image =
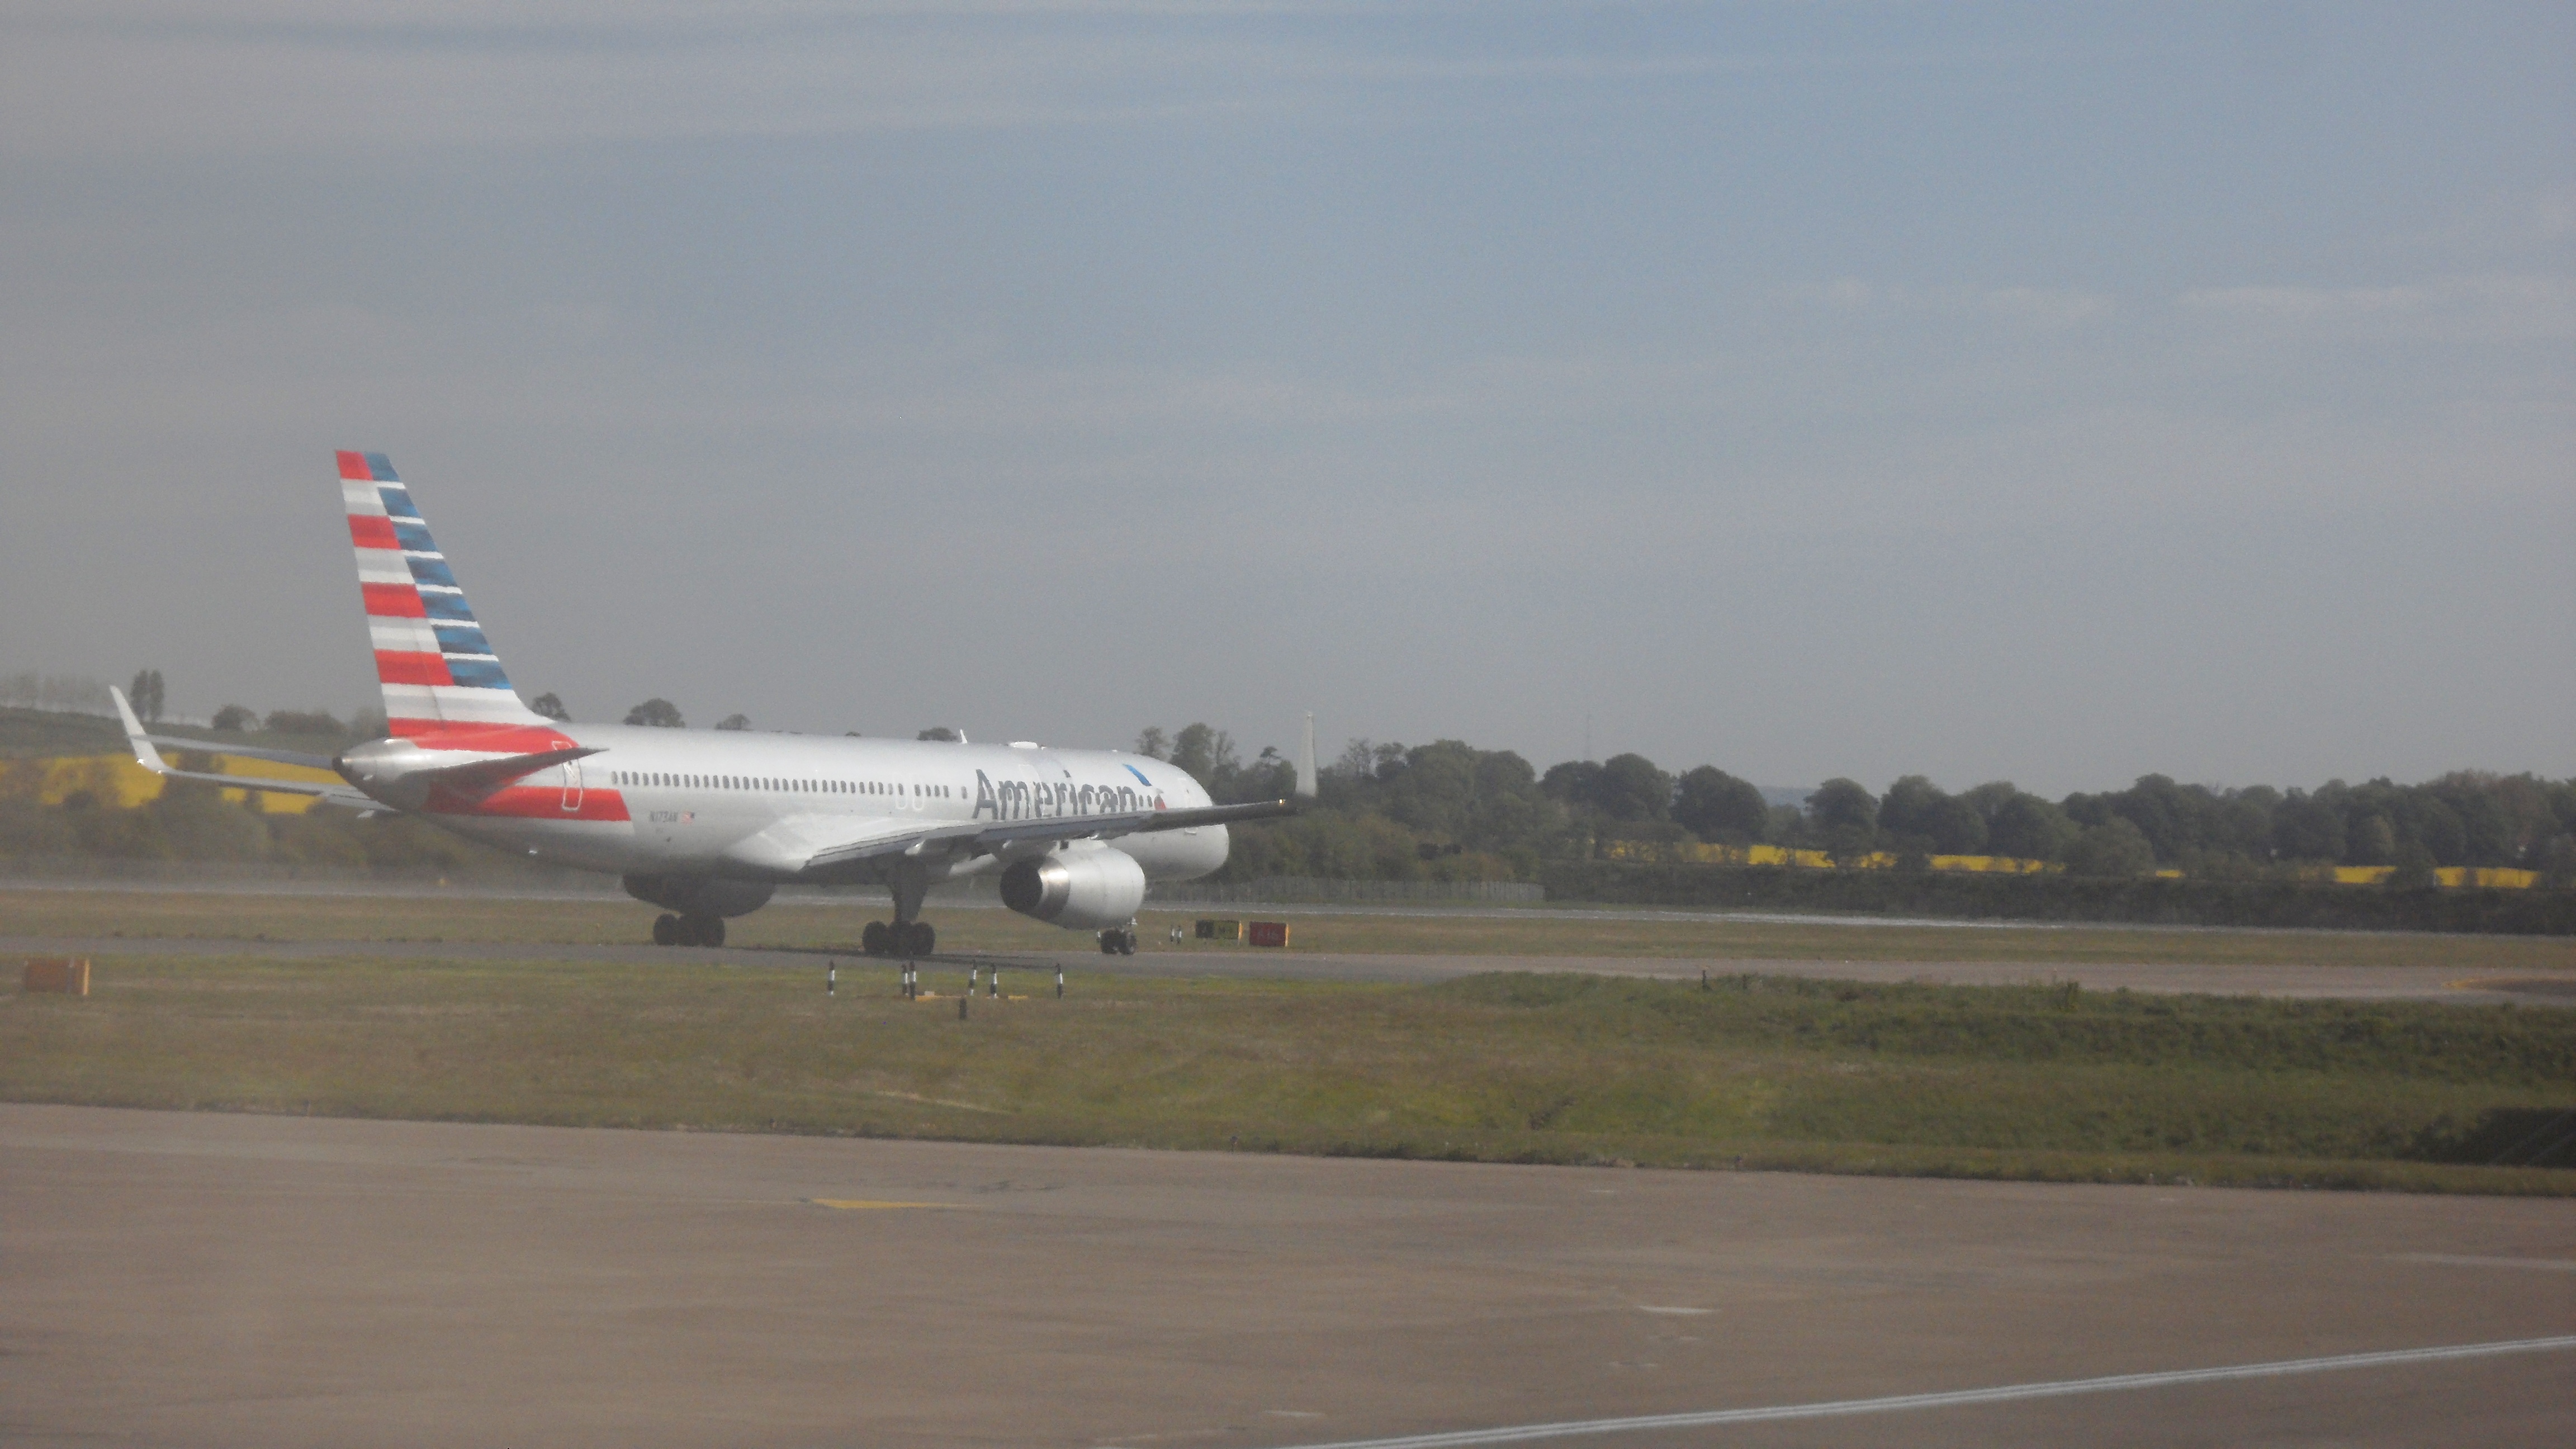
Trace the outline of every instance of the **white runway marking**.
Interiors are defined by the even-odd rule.
[[[2576,1272],[2576,1259],[2549,1259],[2440,1254],[2393,1254],[2394,1261],[2440,1265],[2547,1271]]]
[[[1301,1446],[1305,1449],[1432,1449],[1525,1442],[1545,1439],[1907,1411],[2130,1390],[2576,1349],[2576,1335],[2355,1354],[2204,1369],[2155,1372],[1967,1390],[1780,1406],[1514,1426]]]

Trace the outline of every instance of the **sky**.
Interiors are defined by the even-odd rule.
[[[1320,743],[1456,738],[1550,762],[1630,751],[1782,785],[1924,773],[1953,790],[1998,777],[2053,795],[2160,773],[2222,786],[2576,766],[2576,7],[2310,5],[801,3],[556,5],[19,0],[0,21],[0,668],[123,678],[157,666],[177,713],[374,703],[331,451],[390,453],[524,695],[552,691],[592,721],[663,695],[700,727],[739,710],[765,728],[1117,744],[1196,720],[1287,748],[1312,710]]]

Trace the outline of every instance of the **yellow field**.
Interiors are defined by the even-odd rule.
[[[0,762],[0,795],[11,795],[54,807],[85,791],[102,806],[134,809],[157,799],[168,782],[137,763],[130,754],[60,757]],[[263,776],[300,782],[339,783],[332,772],[216,754],[214,772],[238,776]],[[263,814],[300,814],[314,807],[315,797],[225,788],[220,792],[226,801],[236,803],[256,793]]]

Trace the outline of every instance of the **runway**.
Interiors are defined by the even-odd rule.
[[[2576,1219],[2557,1201],[1654,1172],[187,1114],[0,1105],[0,1438],[12,1444],[369,1445],[1240,1445],[1532,1443],[1533,1426],[1572,1426],[1600,1445],[2383,1444],[2564,1445],[2576,1430],[2576,1344],[2576,1306]]]
[[[2454,966],[2223,965],[2075,962],[1841,961],[1699,958],[1327,953],[1276,951],[1158,951],[1150,944],[1135,957],[1106,957],[1093,950],[949,954],[924,959],[925,970],[1002,969],[1019,972],[1187,977],[1208,976],[1421,984],[1490,971],[1572,972],[1695,980],[1699,975],[1770,974],[1820,979],[1984,985],[2074,981],[2087,989],[2319,998],[2447,1001],[2460,1004],[2576,1004],[2576,971],[2475,972]],[[304,960],[339,958],[619,964],[643,967],[688,962],[818,972],[833,961],[854,985],[875,971],[891,978],[897,965],[849,952],[803,949],[339,940],[272,941],[242,938],[0,936],[0,955],[251,957]]]

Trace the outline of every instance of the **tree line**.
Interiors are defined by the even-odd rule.
[[[1536,768],[1519,755],[1444,739],[1422,747],[1358,739],[1320,771],[1315,806],[1297,819],[1237,827],[1228,876],[1302,875],[1407,879],[1536,879],[1544,862],[1595,858],[1604,842],[1762,844],[1821,851],[1843,861],[1881,852],[1918,867],[1937,855],[1995,855],[2051,862],[2077,875],[2134,876],[2171,868],[2200,879],[2253,879],[2321,865],[2392,866],[2400,884],[2425,884],[2437,866],[2509,867],[2538,871],[2555,884],[2576,884],[2576,781],[2460,770],[2420,784],[2330,782],[2318,789],[2183,785],[2164,775],[2144,775],[2125,790],[2046,798],[1998,780],[1952,794],[1921,775],[1902,776],[1878,794],[1852,778],[1829,779],[1798,804],[1772,804],[1754,784],[1709,764],[1670,773],[1638,753]],[[1185,769],[1221,803],[1282,797],[1294,787],[1295,769],[1272,748],[1245,762],[1226,733],[1197,723],[1175,734],[1148,728],[1135,748]]]

